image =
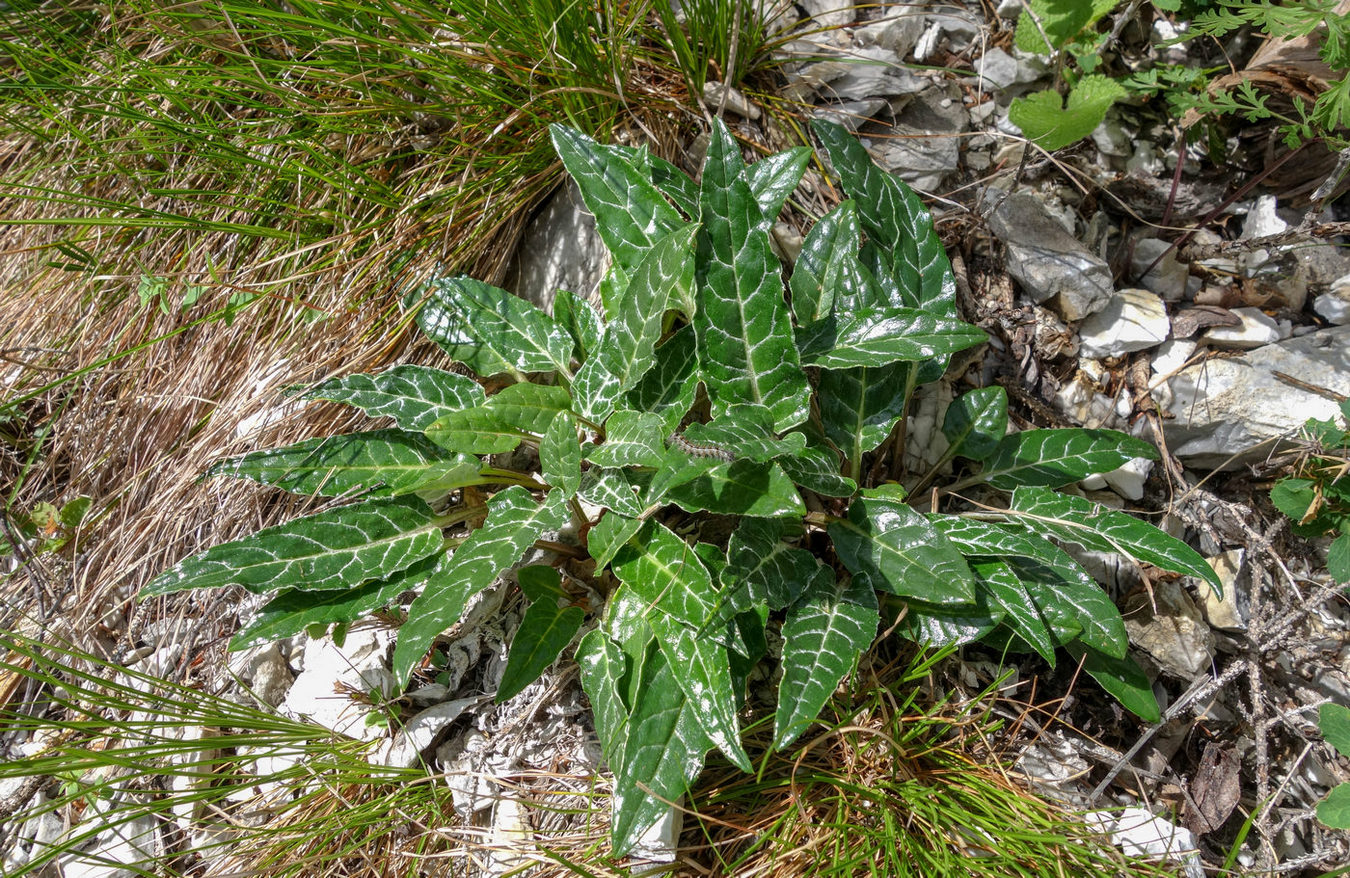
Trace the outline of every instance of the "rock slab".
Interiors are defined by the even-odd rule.
[[[1248,351],[1238,357],[1210,359],[1184,369],[1154,392],[1159,405],[1174,415],[1163,423],[1169,449],[1187,464],[1202,468],[1234,468],[1269,451],[1266,441],[1298,430],[1308,418],[1334,419],[1340,409],[1333,397],[1305,389],[1277,377],[1276,372],[1316,385],[1334,394],[1350,395],[1350,326],[1340,326]]]
[[[1081,320],[1106,306],[1114,291],[1110,268],[1102,258],[1092,253],[1070,234],[1038,199],[1025,193],[1013,193],[1004,198],[1002,192],[991,190],[984,197],[985,209],[993,208],[988,215],[989,226],[1006,248],[1008,271],[1035,303],[1050,301],[1068,321]]]

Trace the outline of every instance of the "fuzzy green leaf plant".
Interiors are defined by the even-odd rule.
[[[811,159],[804,147],[747,165],[727,128],[717,123],[699,183],[643,149],[602,145],[561,126],[551,134],[615,261],[599,288],[599,306],[562,291],[550,313],[470,277],[431,277],[406,297],[421,330],[483,381],[417,365],[326,381],[306,393],[393,419],[394,426],[244,455],[215,465],[211,473],[251,479],[296,492],[357,499],[190,558],[147,584],[144,595],[235,583],[273,597],[233,642],[237,648],[319,626],[346,623],[412,598],[397,639],[393,672],[405,683],[475,598],[530,558],[515,576],[530,605],[513,641],[500,698],[512,696],[571,648],[593,709],[596,731],[615,781],[613,845],[625,852],[686,789],[713,748],[744,771],[752,767],[740,733],[751,670],[765,660],[781,666],[772,746],[787,748],[803,733],[882,627],[933,646],[989,640],[1002,649],[1034,651],[1052,665],[1065,649],[1127,707],[1150,721],[1159,715],[1146,678],[1128,658],[1121,614],[1064,547],[1112,552],[1220,585],[1195,551],[1145,523],[1058,489],[1156,452],[1149,444],[1119,432],[1095,430],[1008,430],[1006,393],[996,386],[970,390],[949,406],[941,432],[947,451],[927,474],[900,472],[904,420],[917,387],[941,378],[952,354],[984,343],[985,335],[957,315],[954,277],[927,210],[907,185],[877,168],[861,145],[840,127],[820,122],[814,130],[849,197],[813,226],[786,282],[768,231]],[[603,612],[589,619],[579,607],[586,592],[607,596]]]

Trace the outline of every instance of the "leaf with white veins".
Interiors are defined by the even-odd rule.
[[[703,227],[698,237],[700,275],[697,291],[698,309],[695,320],[700,370],[712,401],[714,417],[736,402],[761,404],[773,411],[776,430],[784,431],[807,419],[810,391],[793,342],[789,314],[784,300],[779,264],[771,249],[761,210],[740,174],[742,166],[738,148],[724,124],[715,120],[701,191]]]
[[[486,521],[459,546],[443,574],[434,578],[410,606],[408,621],[400,628],[392,664],[394,675],[400,685],[406,683],[413,666],[423,658],[437,636],[458,621],[469,599],[492,584],[501,573],[519,560],[527,548],[545,532],[561,528],[569,516],[563,491],[552,490],[541,504],[524,487],[512,486],[492,497],[488,502],[489,512]]]

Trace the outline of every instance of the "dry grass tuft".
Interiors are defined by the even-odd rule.
[[[629,89],[644,129],[670,134],[669,96],[632,81],[682,87],[670,77],[642,80],[633,40],[617,40],[619,56],[553,57],[530,41],[557,41],[563,31],[533,31],[522,10],[496,4],[454,22],[433,2],[281,5],[234,2],[162,6],[145,0],[116,5],[80,0],[29,13],[11,10],[0,16],[0,74],[11,78],[10,110],[0,128],[0,390],[0,487],[11,515],[83,495],[93,499],[90,522],[59,557],[41,555],[4,583],[5,623],[24,615],[35,628],[59,619],[60,634],[95,653],[107,654],[116,638],[148,639],[133,614],[133,595],[149,577],[191,553],[293,516],[309,506],[250,484],[194,481],[219,456],[357,427],[359,419],[333,406],[286,407],[277,394],[286,385],[413,360],[444,366],[433,347],[411,339],[399,311],[391,264],[420,275],[439,265],[491,280],[501,276],[529,210],[558,180],[544,122],[551,120],[604,129],[628,119],[618,92]],[[493,30],[503,19],[519,29],[491,45],[472,29]],[[213,606],[196,606],[195,612],[229,627]],[[220,312],[253,300],[227,322]]]

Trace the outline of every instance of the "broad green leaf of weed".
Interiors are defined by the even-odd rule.
[[[921,308],[936,316],[955,319],[955,280],[949,259],[934,229],[931,214],[907,184],[877,166],[860,142],[842,126],[817,120],[812,127],[826,149],[847,193],[856,201],[860,223],[869,241],[863,252],[873,254],[883,272],[872,272],[880,282],[884,273],[896,286],[885,301],[857,303],[863,305]]]
[[[566,498],[561,490],[552,490],[541,504],[524,487],[512,486],[492,497],[488,502],[489,512],[486,521],[459,546],[445,570],[431,581],[409,608],[408,620],[400,629],[392,663],[393,672],[400,685],[406,683],[414,665],[424,657],[436,637],[458,621],[469,599],[490,586],[502,572],[518,561],[527,548],[545,532],[559,529],[567,520]]]
[[[1082,662],[1083,669],[1123,706],[1145,722],[1154,723],[1161,720],[1161,711],[1147,675],[1134,661],[1126,657],[1115,657],[1079,643],[1067,644],[1066,649],[1073,658]]]
[[[846,369],[856,367],[882,367],[898,361],[917,362],[959,351],[986,342],[988,336],[979,328],[960,320],[937,317],[923,310],[886,307],[839,311],[796,332],[796,341],[803,364],[831,369]]]
[[[1023,486],[1058,488],[1095,474],[1110,472],[1136,457],[1154,460],[1158,451],[1149,443],[1114,430],[1074,429],[1032,429],[1009,435],[999,442],[985,461],[980,477],[989,484],[1004,491]]]
[[[589,302],[568,290],[559,290],[554,298],[553,307],[553,318],[568,331],[583,359],[588,359],[598,351],[603,330],[599,316]]]
[[[783,675],[780,683],[773,744],[774,750],[781,750],[797,738],[815,719],[842,679],[853,668],[858,656],[873,642],[880,619],[875,593],[869,584],[856,580],[836,582],[831,569],[820,567],[799,601],[790,607],[783,625]]]
[[[289,587],[317,591],[353,588],[369,580],[388,577],[441,549],[443,538],[428,505],[415,497],[368,500],[359,504],[327,510],[266,529],[244,539],[223,544],[185,560],[151,581],[141,592],[146,597],[183,590],[238,585],[258,594]]]
[[[1035,600],[1009,564],[995,560],[970,561],[970,565],[982,589],[986,592],[993,603],[1002,608],[1004,623],[1053,667],[1055,666],[1055,652],[1056,644],[1039,612]]]
[[[1093,551],[1119,553],[1132,560],[1146,562],[1162,569],[1205,580],[1218,595],[1222,596],[1222,581],[1202,556],[1188,545],[1153,526],[1126,513],[1112,510],[1083,498],[1058,493],[1041,488],[1024,487],[1013,490],[1010,509],[1024,516],[1011,516],[1014,522],[1034,534],[1076,544]]]
[[[561,490],[567,498],[574,496],[579,489],[582,475],[581,466],[583,455],[574,418],[570,412],[558,412],[540,440],[539,450],[541,471],[546,483]]]
[[[839,455],[835,450],[823,445],[809,445],[796,454],[779,459],[777,463],[792,480],[802,488],[824,496],[839,497],[849,497],[857,492],[858,486],[854,480],[841,475]]]
[[[1017,47],[1025,52],[1047,54],[1064,47],[1085,29],[1091,26],[1117,6],[1117,0],[1031,0],[1030,11],[1023,10],[1016,25],[1015,39]],[[1045,43],[1048,37],[1050,44]]]
[[[531,565],[520,570],[518,576],[520,587],[530,602],[513,638],[508,659],[495,700],[500,703],[520,693],[554,663],[576,635],[585,618],[585,611],[577,606],[559,606],[559,601],[568,599],[562,590],[560,575],[554,568],[542,565]]]
[[[934,648],[951,648],[979,641],[993,633],[1004,619],[1004,610],[982,589],[977,589],[974,602],[967,604],[935,604],[914,600],[906,601],[904,614],[896,624],[896,633],[912,641]]]
[[[701,705],[688,699],[664,653],[653,645],[647,651],[641,667],[632,673],[640,682],[643,696],[633,704],[621,764],[615,768],[615,787],[611,841],[616,853],[625,853],[686,791],[690,782],[701,771],[705,754],[713,745],[703,731],[700,721]]]
[[[636,474],[624,469],[596,466],[583,471],[578,494],[582,500],[632,518],[640,517],[645,509],[641,497],[645,485],[637,479]]]
[[[371,417],[392,417],[403,430],[423,431],[442,415],[484,404],[486,398],[482,388],[470,378],[442,370],[418,365],[400,365],[373,375],[356,374],[329,379],[304,392],[302,398],[309,400],[325,400],[343,403],[359,408]]]
[[[579,666],[582,685],[592,705],[592,714],[602,750],[613,772],[623,763],[623,752],[628,733],[628,711],[621,696],[621,681],[626,675],[626,659],[620,646],[608,637],[601,628],[594,628],[581,638],[575,654]]]
[[[873,450],[886,439],[905,412],[908,398],[910,367],[905,363],[875,368],[862,367],[844,370],[822,370],[819,380],[817,399],[825,434],[844,454],[849,464],[847,475],[856,479],[859,475],[857,468],[864,454]]]
[[[806,326],[834,313],[836,296],[853,288],[866,290],[865,269],[857,257],[861,242],[856,203],[847,199],[816,222],[808,232],[793,268],[789,284],[793,311],[799,326]],[[855,295],[859,299],[871,299],[871,296]]]
[[[1112,655],[1123,657],[1128,641],[1119,611],[1103,591],[1068,554],[1045,539],[1017,528],[961,516],[933,514],[928,519],[963,555],[973,560],[999,560],[1010,565],[1044,620],[1060,637],[1061,644],[1076,636]]]
[[[574,348],[570,334],[551,317],[531,303],[504,290],[468,277],[434,278],[416,288],[407,297],[409,307],[420,307],[416,317],[419,327],[453,359],[466,365],[483,378],[507,372],[518,380],[524,380],[524,373],[557,371],[570,376]]]
[[[585,452],[586,459],[600,467],[613,468],[628,466],[658,467],[663,460],[665,451],[663,426],[660,416],[651,413],[623,410],[614,412],[605,423],[605,441],[596,447],[588,447]]]
[[[737,458],[762,463],[800,453],[806,443],[805,434],[790,433],[780,439],[775,435],[772,412],[763,406],[739,404],[730,406],[720,415],[707,424],[691,424],[684,433],[691,441],[710,444],[731,450]]]
[[[1055,151],[1087,137],[1103,120],[1108,109],[1117,101],[1126,96],[1125,86],[1108,76],[1094,74],[1082,77],[1070,92],[1065,102],[1055,90],[1046,90],[1013,100],[1009,110],[1009,119],[1021,128],[1025,135],[1047,151]]]
[[[404,592],[420,590],[447,563],[449,555],[439,553],[427,557],[409,567],[386,578],[371,581],[352,589],[320,592],[294,589],[280,593],[259,610],[250,624],[234,636],[229,649],[236,651],[292,636],[317,625],[325,628],[361,620],[377,609],[390,605]]]
[[[502,419],[498,412],[487,405],[476,408],[453,412],[439,418],[425,430],[426,437],[439,446],[453,452],[468,454],[497,454],[511,451],[527,438],[526,433]]]
[[[699,367],[716,416],[734,403],[752,403],[766,406],[773,412],[775,428],[782,432],[804,421],[809,411],[810,389],[793,343],[790,317],[783,295],[780,266],[772,251],[762,212],[741,175],[744,166],[737,145],[723,123],[716,119],[700,190],[702,227],[698,238],[699,272],[695,322]]]
[[[1327,564],[1329,573],[1337,583],[1350,583],[1350,528],[1350,521],[1342,520],[1341,525],[1341,531],[1332,542],[1328,550]]]
[[[796,601],[818,574],[821,564],[812,553],[783,541],[782,527],[778,520],[748,517],[743,517],[730,538],[726,555],[727,566],[721,577],[723,591],[732,611],[746,611],[761,601],[774,610],[779,610]]]
[[[599,571],[609,564],[619,549],[641,530],[643,523],[640,519],[628,517],[612,511],[607,511],[587,533],[587,547]]]
[[[674,432],[694,402],[697,390],[695,333],[692,325],[686,325],[675,332],[654,350],[654,363],[627,395],[627,407],[637,411],[657,414],[661,417],[665,433]]]
[[[850,505],[847,518],[832,521],[827,529],[844,566],[857,577],[879,590],[936,604],[969,604],[975,602],[976,590],[973,575],[955,546],[922,515],[900,500],[865,493]]]
[[[629,155],[603,147],[581,133],[560,125],[551,125],[550,130],[555,148],[569,174],[577,184],[587,207],[596,219],[596,228],[615,261],[626,271],[631,271],[660,239],[687,223],[652,183],[648,172]]]
[[[699,458],[685,458],[685,464],[696,477],[664,489],[659,498],[651,497],[652,502],[661,501],[674,504],[689,512],[705,511],[714,513],[768,517],[801,516],[805,514],[805,506],[793,482],[776,463],[759,464],[743,459],[724,464]],[[657,483],[654,479],[651,491],[655,491]],[[673,449],[671,454],[682,454]]]
[[[558,413],[571,411],[572,397],[565,387],[524,382],[520,382],[503,388],[488,399],[482,409],[490,413],[498,421],[525,434],[540,436],[544,434]],[[455,415],[451,415],[449,420],[453,422]]]
[[[481,461],[467,454],[450,454],[418,433],[389,429],[310,439],[289,446],[259,451],[213,463],[206,472],[205,477],[224,476],[242,478],[277,487],[295,494],[333,497],[362,492],[369,496],[395,496],[413,493],[429,485],[445,486],[445,491],[480,482]]]
[[[964,457],[979,461],[989,456],[1007,433],[1007,394],[1002,387],[996,385],[969,391],[952,402],[947,409],[941,431],[949,443],[950,455]]]
[[[605,327],[598,349],[577,372],[572,385],[584,415],[596,422],[603,421],[613,410],[622,395],[634,387],[653,364],[655,345],[662,335],[663,318],[671,298],[692,298],[694,281],[693,226],[685,226],[661,239],[641,260],[633,271],[627,286],[615,304],[613,315]]]
[[[763,217],[762,221],[766,231],[778,216],[784,203],[799,184],[811,157],[811,150],[807,147],[796,147],[767,157],[744,169],[743,176]]]

